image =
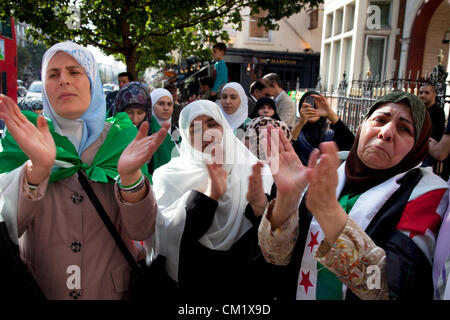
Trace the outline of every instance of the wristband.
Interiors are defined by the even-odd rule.
[[[139,190],[143,187],[144,183],[144,175],[141,175],[141,176],[136,182],[131,185],[127,186],[122,185],[120,178],[119,176],[117,182],[120,189],[124,191],[133,192],[135,192]]]

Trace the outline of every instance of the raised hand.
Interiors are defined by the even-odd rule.
[[[321,95],[317,95],[313,94],[312,97],[314,97],[315,105],[317,109],[319,116],[323,117],[327,117],[333,124],[337,122],[339,118],[335,112],[333,110],[325,97]]]
[[[8,131],[18,144],[21,149],[31,161],[26,171],[27,179],[29,183],[38,185],[49,175],[56,157],[56,147],[52,136],[49,130],[48,123],[44,117],[39,116],[37,120],[37,127],[30,122],[21,112],[18,106],[13,100],[6,96],[0,94],[0,118],[4,120]]]
[[[267,204],[267,198],[264,191],[263,186],[261,172],[262,167],[264,166],[262,162],[257,162],[252,169],[252,174],[249,178],[249,185],[247,195],[247,199],[249,202],[256,217],[262,216],[263,213]]]
[[[268,125],[268,137],[263,139],[263,143],[267,146],[267,150],[270,167],[277,189],[277,200],[273,212],[271,222],[275,228],[283,223],[293,212],[297,210],[300,198],[304,190],[308,183],[308,172],[310,168],[303,166],[289,141],[280,129],[275,129],[272,125]],[[316,149],[313,153],[318,153]]]
[[[224,169],[222,164],[212,163],[207,163],[206,165],[208,170],[209,176],[208,189],[207,187],[206,195],[213,199],[217,201],[223,196],[227,189],[227,171]]]
[[[317,153],[311,155],[307,165],[311,165],[311,169],[308,173],[310,182],[306,198],[306,206],[315,217],[321,226],[327,240],[330,245],[334,243],[341,231],[344,227],[347,219],[347,215],[336,199],[336,190],[338,182],[337,170],[340,164],[340,161],[337,154],[338,150],[337,146],[335,142],[325,142],[320,144],[321,155],[319,164],[317,166]]]
[[[300,116],[299,120],[300,124],[305,125],[308,121],[308,120],[312,118],[321,116],[318,110],[313,108],[310,104],[306,103],[303,103],[301,108],[300,111]]]
[[[148,162],[164,140],[170,127],[170,123],[163,123],[159,131],[147,137],[147,135],[149,128],[149,123],[145,120],[141,125],[135,138],[122,153],[117,166],[118,171],[121,178],[122,184],[127,185],[134,183],[139,178],[141,174],[140,168]]]

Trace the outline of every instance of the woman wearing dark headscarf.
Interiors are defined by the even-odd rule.
[[[355,142],[345,163],[339,165],[336,144],[328,141],[320,146],[320,161],[317,166],[318,149],[311,154],[308,167],[302,165],[288,141],[280,135],[281,144],[270,149],[279,156],[278,169],[274,176],[278,191],[277,199],[269,205],[259,229],[259,237],[262,251],[268,262],[286,266],[282,270],[282,275],[271,277],[285,290],[275,293],[278,297],[304,299],[412,299],[418,298],[433,299],[433,287],[431,269],[435,240],[442,218],[448,206],[447,183],[435,175],[427,168],[418,167],[427,154],[431,125],[430,119],[422,102],[414,95],[404,92],[396,92],[384,96],[373,104],[358,131]],[[303,192],[309,182],[308,188],[303,197]]]
[[[315,148],[318,148],[319,144],[326,141],[335,141],[340,151],[349,150],[353,144],[354,140],[354,135],[339,118],[330,106],[327,100],[317,92],[313,91],[308,91],[302,97],[299,102],[300,110],[300,117],[298,121],[292,129],[293,147],[304,165],[307,165],[310,154]],[[309,96],[314,97],[314,107],[304,101]],[[330,121],[330,129],[328,129],[328,121]]]
[[[152,103],[150,94],[147,87],[141,83],[134,81],[126,84],[119,90],[115,98],[114,107],[114,114],[121,112],[126,112],[135,126],[139,128],[144,121],[151,122],[151,107]]]
[[[36,97],[25,97],[19,102],[18,103],[20,110],[25,111],[31,111],[39,115],[42,115],[43,111],[43,104],[42,100]]]

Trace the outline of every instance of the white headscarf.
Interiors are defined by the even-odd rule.
[[[106,103],[97,63],[92,53],[84,47],[69,41],[56,44],[46,51],[43,57],[41,73],[43,83],[42,88],[43,114],[52,120],[54,125],[55,131],[68,137],[77,150],[79,155],[99,137],[104,128],[106,115]],[[85,70],[91,86],[91,98],[89,107],[83,115],[78,119],[73,120],[64,118],[58,115],[53,109],[48,98],[45,88],[47,66],[51,59],[59,50],[72,56]]]
[[[235,90],[238,94],[240,98],[240,105],[237,110],[233,114],[229,115],[223,110],[222,106],[220,106],[224,116],[233,130],[239,128],[245,121],[248,117],[248,99],[246,94],[243,88],[239,83],[235,82],[230,82],[225,85],[221,91],[221,94],[227,88],[231,88]]]
[[[257,158],[235,137],[232,130],[217,105],[209,100],[198,100],[186,106],[180,114],[180,128],[182,138],[180,156],[172,159],[169,163],[155,170],[153,177],[153,188],[158,206],[158,212],[156,228],[156,237],[147,242],[147,246],[155,248],[156,255],[160,254],[166,257],[166,270],[173,279],[178,281],[178,271],[179,251],[181,239],[184,230],[186,215],[186,201],[192,189],[205,193],[209,178],[206,166],[201,157],[206,155],[192,147],[190,143],[189,126],[194,119],[201,115],[208,115],[223,127],[223,138],[221,142],[225,157],[223,166],[228,173],[227,190],[219,200],[213,221],[209,229],[199,240],[201,244],[210,249],[224,251],[229,250],[236,241],[250,228],[251,224],[243,214],[248,203],[246,196],[248,189],[248,179],[252,172],[252,166],[257,162]],[[269,194],[273,181],[269,170],[266,165],[262,170],[264,191]]]
[[[170,98],[173,104],[173,98],[171,93],[167,90],[163,88],[157,88],[151,92],[152,110],[152,114],[160,125],[161,125],[165,122],[171,122],[171,118],[167,119],[169,120],[164,120],[164,121],[160,119],[155,115],[153,106],[155,105],[160,98],[166,96]]]

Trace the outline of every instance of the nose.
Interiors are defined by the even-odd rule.
[[[60,80],[59,78],[60,84],[59,82],[60,86],[63,86],[63,84],[68,85],[70,84],[67,77],[66,78],[65,72],[61,72],[60,75]]]
[[[393,124],[390,122],[389,122],[384,125],[385,126],[380,127],[379,133],[378,134],[378,138],[388,142],[392,141],[395,128],[393,128]]]

